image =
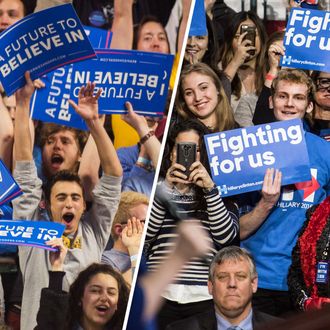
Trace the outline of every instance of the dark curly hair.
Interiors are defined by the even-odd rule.
[[[187,119],[181,121],[177,124],[172,126],[170,129],[167,139],[164,151],[163,158],[160,170],[160,176],[165,178],[168,170],[171,165],[171,153],[176,143],[176,139],[179,133],[190,131],[195,131],[199,135],[200,139],[200,161],[210,174],[210,169],[208,161],[203,137],[207,134],[211,133],[207,126],[206,126],[197,119]]]
[[[48,180],[44,188],[45,194],[45,199],[48,205],[50,205],[50,201],[51,191],[53,187],[57,182],[61,181],[74,182],[78,184],[81,188],[84,196],[84,189],[80,178],[78,174],[67,170],[62,170],[58,172]]]
[[[85,288],[89,281],[97,274],[106,274],[112,276],[117,282],[119,295],[117,309],[115,313],[108,323],[105,325],[105,329],[117,330],[121,330],[123,325],[129,294],[129,288],[122,275],[111,267],[111,265],[94,263],[78,274],[77,278],[70,287],[69,294],[69,308],[67,316],[66,330],[72,329],[81,321],[83,314],[82,305],[79,303],[83,296]]]

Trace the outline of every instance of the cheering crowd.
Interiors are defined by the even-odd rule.
[[[0,207],[0,219],[51,221],[65,224],[64,236],[46,242],[54,251],[27,246],[0,245],[0,271],[3,291],[1,319],[7,329],[122,329],[131,285],[134,291],[127,329],[253,329],[282,326],[299,312],[308,316],[310,311],[325,308],[330,302],[329,269],[330,215],[329,201],[330,185],[330,114],[330,72],[282,68],[279,61],[285,53],[285,31],[279,30],[269,35],[261,18],[252,11],[236,12],[223,1],[196,0],[195,8],[205,19],[204,34],[194,34],[194,19],[185,46],[183,42],[189,18],[191,0],[157,1],[137,0],[89,1],[73,0],[72,4],[83,24],[112,31],[111,48],[175,55],[166,108],[163,117],[138,116],[130,102],[124,103],[127,111],[124,115],[99,115],[99,99],[102,92],[92,81],[80,88],[77,102],[70,100],[69,105],[86,123],[88,131],[82,131],[66,126],[32,120],[29,115],[30,101],[34,92],[45,87],[43,78],[32,81],[29,71],[25,73],[25,85],[9,97],[1,88],[0,105],[0,157],[24,193]],[[212,177],[204,139],[204,135],[266,123],[285,121],[293,119],[302,120],[309,161],[311,181],[282,185],[283,172],[277,168],[266,168],[261,190],[223,197]],[[37,1],[18,0],[0,0],[0,32],[36,10]],[[290,1],[283,6],[322,10],[323,1]],[[179,146],[194,148],[195,156],[190,163],[182,163]],[[176,75],[180,75],[173,109],[168,113]],[[135,270],[142,244],[143,250],[139,271]],[[164,154],[159,155],[164,134]],[[154,177],[159,162],[159,178]],[[151,189],[157,180],[154,197]],[[132,279],[138,271],[136,286]],[[182,49],[182,67],[178,72]],[[147,219],[149,199],[152,205]]]

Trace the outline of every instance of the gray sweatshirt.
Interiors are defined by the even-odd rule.
[[[68,291],[69,287],[80,272],[93,262],[100,262],[103,251],[107,243],[111,230],[112,222],[117,209],[120,197],[122,177],[116,177],[103,175],[93,191],[93,203],[91,209],[85,213],[79,223],[77,235],[82,237],[82,245],[81,249],[76,248],[68,250],[64,263],[64,270],[66,274],[63,280],[63,290]],[[38,248],[21,246],[19,250],[20,267],[22,272],[24,289],[23,294],[21,317],[21,330],[28,330],[33,329],[36,325],[36,317],[39,307],[41,289],[48,286],[49,279],[48,270],[50,270],[49,255],[48,251]],[[38,206],[42,195],[42,181],[38,178],[36,168],[33,161],[17,162],[14,172],[14,177],[21,188],[24,194],[17,198],[13,202],[14,209],[13,218],[19,220],[46,220],[40,218],[39,210]]]

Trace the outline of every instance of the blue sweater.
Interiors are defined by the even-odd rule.
[[[305,136],[310,162],[311,173],[313,178],[312,186],[307,187],[304,189],[298,189],[294,187],[284,187],[277,203],[273,210],[256,232],[247,239],[243,241],[241,245],[251,251],[255,259],[257,268],[259,287],[265,289],[288,291],[287,280],[288,269],[291,263],[291,256],[292,250],[296,243],[299,232],[304,222],[306,210],[325,199],[330,194],[330,143],[313,134],[306,132]]]

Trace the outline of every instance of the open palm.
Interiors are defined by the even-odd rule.
[[[82,86],[80,89],[78,97],[78,106],[74,101],[70,100],[69,101],[70,105],[74,108],[77,113],[85,120],[94,120],[98,118],[98,99],[102,91],[101,87],[94,96],[95,83],[88,82],[86,86]]]

